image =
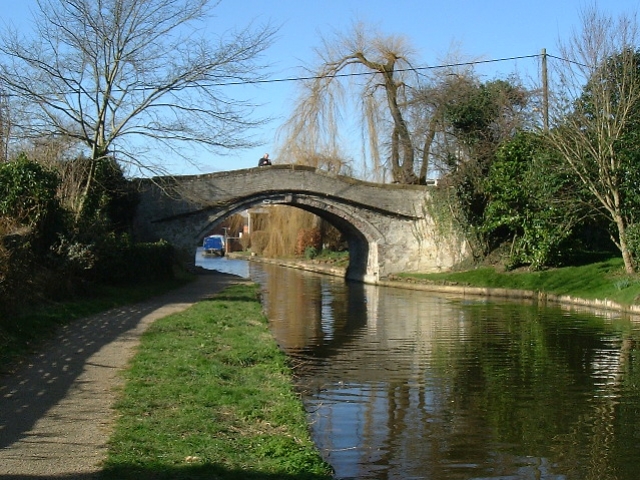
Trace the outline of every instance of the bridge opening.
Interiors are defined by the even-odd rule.
[[[331,212],[328,208],[319,206],[310,201],[292,206],[281,201],[283,199],[267,199],[263,198],[229,208],[225,213],[219,212],[215,215],[215,219],[202,228],[198,240],[197,247],[206,236],[221,232],[228,237],[231,252],[236,248],[248,254],[270,257],[287,257],[310,258],[310,248],[315,255],[324,249],[342,253],[340,257],[347,260],[345,278],[362,281],[367,273],[367,268],[369,257],[369,247],[366,237],[346,219]]]

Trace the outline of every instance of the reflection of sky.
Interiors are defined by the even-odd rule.
[[[245,278],[249,278],[249,264],[246,260],[230,259],[227,257],[211,257],[202,255],[202,247],[198,247],[195,256],[195,265],[208,270],[214,270],[220,272],[239,276]]]
[[[330,341],[333,339],[334,323],[333,308],[332,304],[333,300],[330,289],[327,284],[323,284],[321,288],[321,327],[323,335],[325,341]]]
[[[363,472],[361,466],[371,464],[387,454],[388,445],[378,445],[370,443],[370,439],[387,439],[388,435],[385,418],[388,414],[388,402],[386,396],[373,393],[377,389],[371,385],[365,386],[337,384],[327,388],[326,395],[317,395],[309,407],[315,409],[311,421],[315,423],[314,431],[316,442],[329,462],[341,466],[340,477],[362,478]],[[365,402],[362,397],[369,397]],[[365,471],[370,471],[369,466]]]

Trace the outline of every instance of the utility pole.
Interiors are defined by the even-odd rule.
[[[544,130],[548,132],[549,126],[549,95],[548,82],[547,61],[547,57],[546,48],[543,48],[541,54],[541,68],[543,103],[543,122]]]

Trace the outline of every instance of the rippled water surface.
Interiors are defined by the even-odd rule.
[[[249,264],[248,275],[263,285],[265,309],[278,342],[294,361],[316,443],[340,479],[430,479],[435,480],[596,479],[637,480],[640,476],[640,328],[632,319],[525,304],[454,298],[407,290],[369,286],[283,268]]]

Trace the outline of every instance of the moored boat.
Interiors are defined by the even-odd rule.
[[[203,255],[224,256],[225,254],[225,240],[224,236],[220,235],[211,235],[204,238],[203,243]]]

